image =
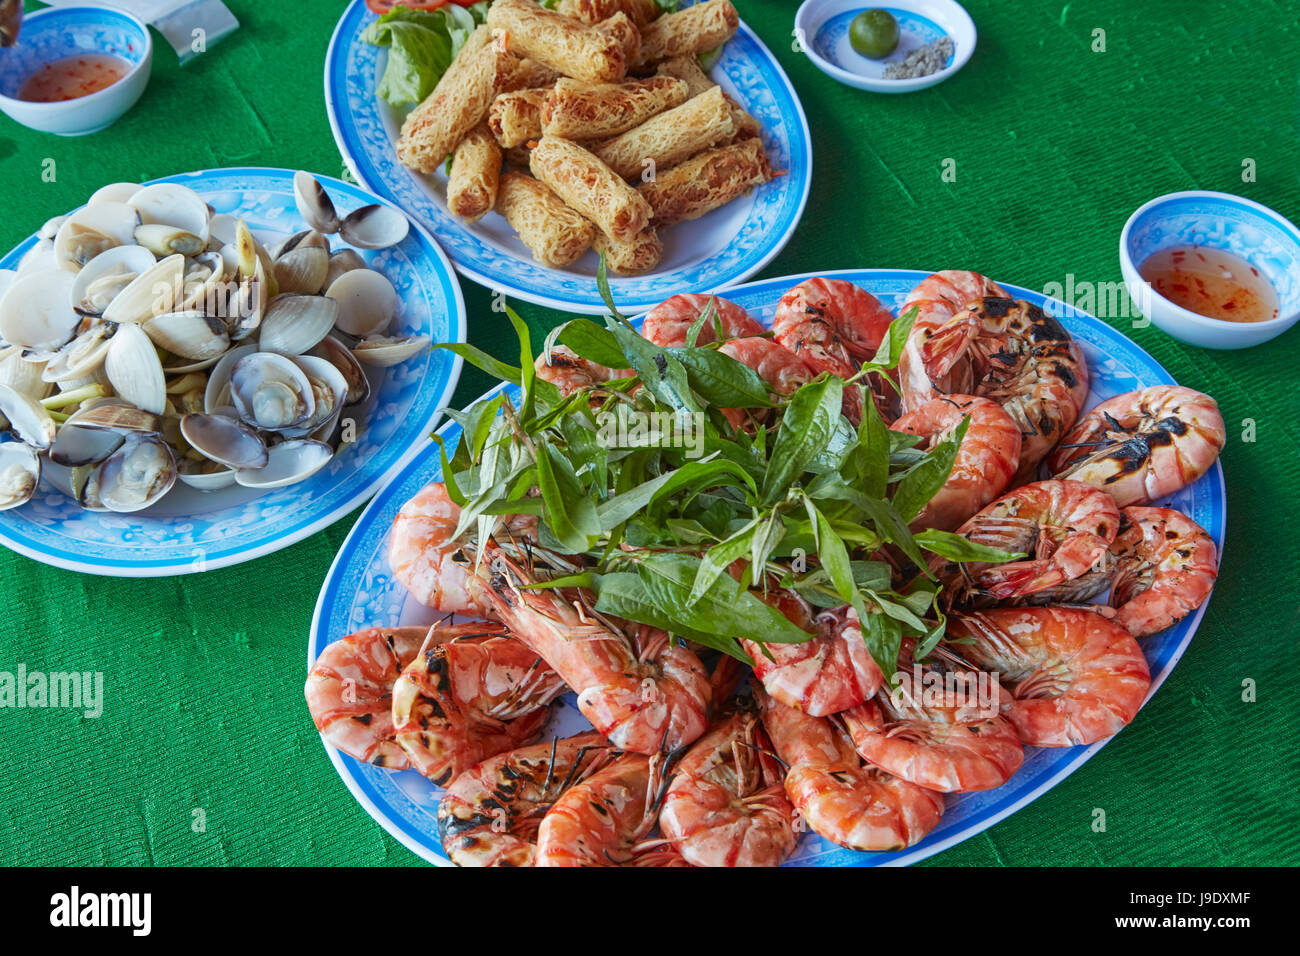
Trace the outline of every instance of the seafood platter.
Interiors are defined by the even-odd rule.
[[[677,293],[632,323],[611,302],[605,320],[576,318],[535,344],[520,319],[521,367],[459,349],[504,384],[464,410],[372,501],[345,543],[321,591],[308,650],[307,704],[336,768],[363,807],[402,843],[431,862],[465,865],[877,865],[913,862],[982,831],[1051,788],[1135,718],[1188,646],[1214,584],[1224,532],[1223,422],[1213,397],[1179,386],[1144,352],[1108,325],[1037,293],[967,272],[853,271],[752,282],[717,294]]]
[[[647,309],[681,288],[715,288],[741,281],[765,266],[790,239],[811,188],[811,138],[798,96],[774,56],[742,21],[730,0],[667,4],[652,0],[566,0],[540,5],[530,0],[443,7],[422,15],[402,11],[377,18],[362,0],[354,0],[335,30],[325,71],[326,100],[338,148],[360,183],[406,210],[438,240],[462,275],[518,298],[571,312],[599,314],[604,308],[594,282],[599,262],[606,262],[618,301],[631,310]],[[450,64],[428,61],[413,82],[414,42],[403,37],[423,25],[458,52]]]
[[[352,183],[303,171],[239,166],[102,186],[0,259],[0,544],[61,569],[134,577],[191,573],[248,561],[297,542],[365,504],[321,586],[308,639],[305,707],[338,774],[365,811],[401,844],[432,864],[468,866],[870,866],[911,864],[979,834],[1053,788],[1135,720],[1189,647],[1215,586],[1225,535],[1224,421],[1214,397],[1184,386],[1112,325],[1045,295],[968,270],[853,269],[753,280],[794,234],[811,190],[811,135],[792,83],[729,0],[352,0],[329,41],[324,80],[329,122]],[[1138,210],[1121,239],[1122,268],[1150,284],[1158,319],[1192,341],[1235,338],[1197,323],[1256,324],[1234,342],[1261,341],[1294,323],[1294,225],[1224,194],[1178,193]],[[922,3],[922,13],[809,0],[791,34],[823,71],[855,86],[900,93],[946,80],[971,57],[975,27],[958,4]],[[20,80],[26,108],[50,112],[111,91],[135,67],[86,52]],[[489,321],[518,339],[498,357],[468,342],[458,272],[494,291]],[[501,383],[465,407],[450,407],[465,362]],[[561,310],[565,319],[542,337],[505,302],[509,297]],[[21,7],[4,4],[0,46],[18,41]]]
[[[292,544],[359,504],[412,455],[434,425],[459,376],[460,360],[448,352],[430,352],[431,343],[464,339],[461,294],[437,246],[400,212],[346,183],[283,170],[229,169],[177,176],[147,184],[115,183],[99,188],[80,209],[51,220],[0,262],[0,417],[9,439],[0,444],[0,542],[42,561],[96,573],[138,575],[182,573],[238,562]]]

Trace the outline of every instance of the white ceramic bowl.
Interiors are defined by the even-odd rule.
[[[891,0],[875,5],[868,0],[805,0],[795,15],[795,34],[804,52],[822,72],[849,86],[879,93],[902,93],[925,89],[944,81],[962,68],[972,55],[977,41],[976,27],[966,11],[956,0]],[[857,14],[874,6],[888,10],[898,20],[900,35],[898,47],[887,57],[874,61],[856,52],[849,42],[849,25]],[[913,50],[938,40],[945,34],[953,41],[954,52],[945,68],[927,76],[908,79],[885,79],[883,73],[888,66],[901,61]]]
[[[107,128],[136,103],[144,91],[150,77],[153,43],[147,26],[132,15],[112,9],[85,7],[50,7],[25,16],[16,46],[0,51],[0,109],[17,122],[32,129],[67,136],[82,135]],[[16,98],[24,82],[44,65],[78,54],[110,54],[130,63],[129,72],[110,87],[89,95],[71,100],[49,103],[30,102]]]
[[[1281,335],[1300,320],[1300,229],[1276,212],[1256,202],[1226,193],[1207,191],[1183,191],[1160,196],[1137,209],[1124,226],[1119,241],[1120,266],[1129,294],[1143,315],[1168,334],[1189,344],[1216,349],[1238,349],[1257,345]],[[1271,283],[1279,298],[1278,318],[1262,322],[1236,323],[1207,317],[1187,310],[1158,294],[1140,275],[1137,268],[1154,252],[1177,245],[1194,245],[1227,251],[1247,261]]]

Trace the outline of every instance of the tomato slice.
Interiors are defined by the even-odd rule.
[[[368,9],[377,14],[383,15],[391,11],[395,6],[402,6],[414,10],[431,11],[446,5],[449,0],[402,0],[366,0],[366,5]],[[467,6],[471,4],[458,1],[458,5]]]

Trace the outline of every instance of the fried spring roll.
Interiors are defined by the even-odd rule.
[[[540,139],[542,132],[541,109],[551,92],[551,88],[537,88],[502,93],[497,96],[489,111],[488,124],[497,141],[503,148],[510,149],[532,140]]]
[[[735,129],[733,143],[746,139],[761,137],[762,128],[758,120],[746,111],[729,96],[726,96]]]
[[[626,180],[638,178],[647,170],[667,169],[705,150],[732,140],[735,134],[730,105],[719,87],[715,87],[592,149],[593,154]]]
[[[495,0],[488,11],[487,26],[495,33],[503,36],[508,50],[521,58],[529,58],[564,75],[595,82],[609,82],[623,79],[627,66],[619,40],[579,21],[546,9],[532,0]]]
[[[639,60],[640,50],[640,34],[638,28],[624,12],[619,12],[611,17],[594,24],[593,28],[618,40],[623,53],[625,65],[635,63]]]
[[[685,102],[687,87],[682,81],[667,77],[652,77],[647,79],[617,84],[586,84],[579,81],[563,78],[556,83],[554,90],[541,107],[542,134],[577,141],[599,140],[617,135],[640,125],[653,116]]]
[[[556,9],[559,13],[579,20],[589,25],[595,24],[620,12],[624,13],[639,27],[659,17],[662,11],[655,0],[561,0]]]
[[[499,87],[500,91],[514,91],[533,88],[550,87],[561,75],[554,70],[532,59],[520,59],[512,55],[513,64]]]
[[[671,58],[658,65],[657,75],[672,76],[687,82],[689,90],[689,97],[693,98],[717,85],[715,81],[699,67],[698,60],[693,56]],[[735,130],[733,142],[761,136],[761,127],[757,120],[740,106],[731,96],[724,94],[729,105]]]
[[[584,148],[565,139],[545,135],[533,149],[530,159],[530,168],[534,176],[553,190],[564,202],[593,223],[611,239],[628,241],[645,228],[650,219],[651,209],[646,200],[607,166]]]
[[[640,185],[636,190],[650,205],[653,211],[653,225],[659,227],[699,217],[733,200],[752,187],[768,181],[774,176],[760,140],[751,138],[735,144],[707,151],[671,169],[659,173],[654,180]]]
[[[681,56],[664,61],[658,65],[657,75],[669,76],[682,80],[687,83],[689,96],[693,98],[717,85],[701,68],[695,56]]]
[[[485,122],[482,122],[463,138],[454,151],[447,189],[448,206],[453,215],[471,222],[477,221],[493,208],[496,200],[502,161],[502,151]]]
[[[406,119],[396,146],[397,157],[406,167],[428,174],[442,164],[462,138],[484,118],[497,91],[497,84],[511,69],[512,61],[501,45],[493,42],[486,27],[480,25],[466,42],[433,91]]]
[[[679,12],[661,16],[641,29],[641,49],[638,64],[651,64],[675,57],[700,54],[720,46],[733,36],[739,25],[738,13],[730,0],[707,0]]]
[[[577,260],[590,246],[597,233],[596,227],[567,205],[546,185],[526,175],[510,172],[501,177],[496,207],[539,262],[550,267],[562,268]]]
[[[603,233],[598,232],[593,242],[593,246],[597,252],[604,254],[608,268],[616,274],[625,275],[639,275],[650,271],[656,267],[663,258],[663,244],[654,227],[650,226],[627,241],[615,240],[611,239]]]

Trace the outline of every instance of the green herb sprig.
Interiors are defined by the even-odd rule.
[[[711,345],[694,345],[704,324],[717,318],[712,301],[694,324],[683,347],[661,347],[641,337],[613,303],[602,260],[598,284],[610,310],[603,322],[576,317],[547,337],[543,354],[561,345],[592,365],[634,374],[609,380],[601,373],[567,396],[536,375],[527,325],[507,308],[521,346],[517,368],[464,344],[444,345],[478,368],[519,388],[518,399],[499,392],[451,415],[463,428],[452,457],[442,451],[444,480],[463,511],[458,533],[484,540],[505,513],[537,514],[540,547],[586,562],[580,574],[562,573],[538,586],[588,588],[599,612],[650,625],[750,663],[737,637],[765,643],[799,643],[812,638],[763,599],[773,587],[792,589],[816,608],[855,607],[867,647],[885,674],[893,675],[903,638],[914,638],[921,658],[944,636],[945,621],[938,599],[942,587],[929,571],[927,553],[955,561],[1001,562],[1024,556],[978,546],[955,534],[931,530],[913,532],[908,526],[948,479],[969,422],[924,452],[915,437],[889,431],[869,398],[857,429],[842,416],[843,380],[823,373],[787,396],[774,395],[753,370]],[[600,438],[618,410],[700,429],[694,446],[666,443],[624,446]],[[878,353],[850,382],[895,368],[917,310],[895,319]],[[746,411],[750,428],[736,428],[718,409]]]

